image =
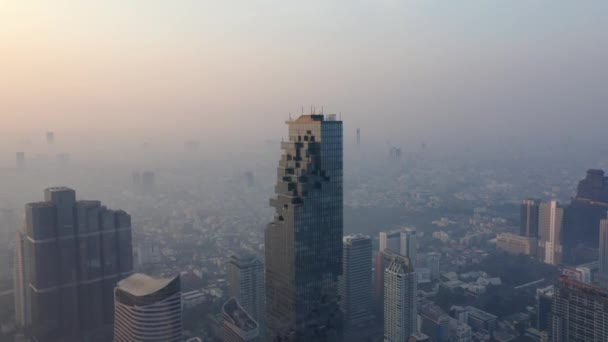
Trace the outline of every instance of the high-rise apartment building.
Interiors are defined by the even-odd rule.
[[[535,238],[538,236],[539,216],[539,207],[540,203],[538,200],[528,199],[523,201],[522,202],[520,208],[520,235],[527,237]]]
[[[372,311],[372,242],[370,237],[361,235],[351,235],[343,237],[343,269],[339,283],[340,305],[343,312],[345,325],[347,332],[352,328],[369,324],[374,318]]]
[[[393,259],[394,255],[398,255],[400,254],[389,249],[384,249],[386,250],[376,252],[374,258],[374,304],[376,316],[381,322],[384,314],[384,287],[385,271],[391,263]]]
[[[258,258],[252,255],[235,255],[230,258],[228,268],[229,296],[234,297],[245,310],[258,324],[260,332],[265,332],[265,327],[266,314],[265,297],[264,274],[264,266]]]
[[[239,303],[234,297],[226,302],[222,307],[222,311],[224,319],[223,324],[223,342],[260,342],[260,330],[258,324],[250,315]]]
[[[136,341],[147,342],[182,342],[182,326],[181,283],[179,275],[168,278],[153,278],[144,274],[136,273],[118,282],[114,292],[114,303],[116,320],[114,330],[114,342],[132,342]]]
[[[278,178],[275,190],[277,196],[269,201],[275,209],[274,221],[267,226],[265,233],[266,290],[268,339],[289,338],[299,341],[339,341],[341,334],[341,313],[338,303],[338,277],[342,271],[343,195],[343,150],[342,123],[333,115],[301,115],[297,120],[288,121],[289,139],[281,144],[283,152],[278,169]]]
[[[384,304],[384,287],[385,271],[392,261],[395,253],[409,258],[410,268],[414,271],[417,258],[417,251],[416,230],[409,228],[400,229],[388,232],[379,232],[379,250],[375,255],[375,276],[374,283],[375,293],[374,297],[377,316],[381,319],[385,311],[383,308]]]
[[[384,342],[398,342],[407,341],[408,337],[417,332],[416,284],[416,274],[415,274],[409,258],[397,254],[393,254],[393,260],[385,271],[384,288]]]
[[[586,284],[570,279],[565,276],[561,276],[559,281],[555,287],[553,297],[553,302],[551,310],[551,325],[549,331],[549,341],[554,342],[581,341],[608,341],[608,291],[595,286]]]
[[[600,221],[599,240],[599,270],[597,276],[599,284],[602,288],[608,289],[608,219],[604,219]]]
[[[559,205],[557,201],[542,202],[539,207],[539,242],[538,251],[539,259],[548,264],[556,265],[561,263],[563,254],[561,240],[564,210]]]
[[[45,189],[45,202],[30,203],[26,205],[25,223],[17,238],[16,282],[15,301],[17,308],[17,318],[34,341],[54,342],[59,341],[107,341],[111,339],[114,320],[113,289],[118,280],[132,273],[131,219],[129,215],[122,211],[109,210],[98,201],[76,201],[75,190],[60,187]]]

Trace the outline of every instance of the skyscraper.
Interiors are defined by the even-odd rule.
[[[577,193],[566,210],[563,238],[563,243],[570,263],[579,263],[589,261],[584,255],[577,255],[576,251],[580,245],[589,248],[594,249],[598,248],[598,239],[600,220],[607,218],[606,214],[608,209],[608,177],[606,177],[603,170],[593,169],[588,170],[585,178],[578,183]]]
[[[415,266],[415,261],[417,258],[417,253],[416,230],[409,228],[400,229],[388,232],[379,232],[379,250],[375,255],[375,282],[374,286],[375,290],[375,303],[377,315],[381,318],[384,314],[384,287],[385,271],[392,261],[394,253],[410,258],[410,266],[413,273]]]
[[[252,255],[235,255],[231,257],[228,267],[229,296],[235,298],[257,323],[261,332],[265,331],[265,323],[266,318],[264,275],[264,266],[258,258]]]
[[[74,190],[62,187],[45,189],[45,202],[26,204],[26,218],[24,226],[18,235],[16,270],[16,303],[18,307],[18,318],[36,341],[106,341],[111,338],[114,319],[112,300],[113,289],[117,281],[132,272],[131,223],[130,216],[124,212],[109,210],[98,201],[76,201]]]
[[[539,246],[538,251],[539,255],[539,259],[548,264],[555,265],[560,264],[562,260],[562,248],[561,239],[563,218],[564,212],[562,207],[560,207],[557,201],[542,202],[539,207]]]
[[[523,200],[520,209],[520,235],[526,237],[535,238],[538,236],[539,216],[539,201],[531,199]]]
[[[384,287],[385,271],[391,263],[394,255],[399,253],[393,251],[389,249],[384,249],[386,250],[379,251],[375,253],[374,262],[374,305],[376,313],[377,318],[381,321],[384,316]]]
[[[114,330],[114,342],[146,341],[155,342],[183,342],[182,335],[181,283],[179,275],[169,278],[153,278],[143,274],[136,273],[120,281],[114,291],[114,304],[116,320]]]
[[[549,341],[554,342],[581,341],[608,341],[608,291],[595,286],[586,284],[570,279],[565,276],[561,276],[559,281],[555,287],[553,298],[553,303],[551,309],[551,325],[549,331]]]
[[[393,254],[393,260],[385,271],[384,288],[384,342],[398,342],[407,341],[408,337],[417,332],[416,286],[416,276],[409,258],[397,254]]]
[[[600,221],[599,242],[599,267],[598,278],[600,286],[604,288],[608,288],[608,219],[604,219]]]
[[[338,303],[337,280],[342,271],[343,191],[343,155],[342,122],[336,120],[335,115],[301,115],[297,120],[288,121],[289,140],[281,144],[283,152],[279,165],[275,191],[277,196],[269,201],[275,209],[274,221],[267,226],[265,233],[267,325],[269,340],[288,338],[298,341],[333,341],[341,339],[341,315]]]
[[[27,250],[26,245],[26,240],[27,236],[23,227],[17,231],[15,247],[14,270],[15,274],[14,281],[14,295],[15,315],[17,326],[25,328],[31,325],[31,313],[30,294],[28,290],[29,284],[29,260],[28,255],[25,254]]]
[[[375,318],[372,312],[372,241],[368,236],[358,235],[351,235],[343,237],[343,269],[339,284],[340,305],[344,315],[345,326],[347,330],[351,328],[368,324]]]
[[[258,324],[250,315],[239,303],[234,297],[226,302],[222,307],[222,311],[224,319],[223,324],[223,342],[259,342],[260,330]]]

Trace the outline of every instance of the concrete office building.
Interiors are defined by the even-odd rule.
[[[352,328],[369,324],[374,318],[372,307],[372,242],[370,237],[361,235],[351,235],[343,237],[343,269],[339,283],[340,305],[344,315],[345,328],[349,331]]]
[[[341,339],[342,329],[341,311],[338,302],[338,277],[342,272],[343,202],[343,138],[342,122],[337,120],[335,115],[310,114],[287,122],[289,129],[289,139],[281,144],[283,152],[278,168],[277,183],[275,187],[276,197],[269,202],[275,209],[275,218],[265,229],[266,295],[268,340],[289,338],[299,341],[335,341]]]
[[[499,233],[496,240],[496,245],[497,249],[506,252],[510,254],[516,255],[520,254],[527,255],[536,256],[537,252],[537,247],[538,243],[536,238],[534,238],[507,233]]]
[[[400,342],[405,341],[413,334],[417,332],[416,284],[416,276],[414,272],[409,258],[397,254],[393,254],[393,260],[385,271],[384,288],[384,342]]]
[[[489,313],[479,309],[471,306],[466,306],[467,314],[467,323],[474,331],[478,331],[486,333],[492,337],[497,326],[497,316],[493,315]]]
[[[261,332],[265,332],[265,296],[264,273],[264,266],[258,258],[252,255],[233,255],[230,259],[228,267],[229,296],[235,298],[239,303],[251,316],[257,323]]]
[[[114,303],[116,320],[114,330],[114,342],[182,342],[182,323],[181,284],[179,275],[169,278],[153,278],[143,274],[136,273],[118,283],[114,293]]]
[[[226,302],[222,307],[222,311],[224,319],[223,324],[223,342],[259,342],[260,331],[257,323],[239,303],[234,297]]]
[[[132,273],[131,220],[126,212],[109,210],[98,201],[76,201],[75,190],[60,187],[45,189],[45,202],[30,203],[26,205],[25,224],[18,234],[17,244],[15,301],[18,322],[35,341],[53,342],[58,341],[107,341],[111,338],[114,319],[113,300],[113,291],[116,281]]]

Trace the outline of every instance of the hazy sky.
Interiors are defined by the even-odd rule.
[[[255,1],[81,0],[0,0],[0,141],[3,145],[51,129],[66,135],[141,140],[163,137],[166,141],[196,139],[278,139],[286,132],[283,123],[289,112],[299,113],[300,106],[323,105],[329,111],[342,113],[348,130],[360,125],[365,136],[396,141],[431,139],[464,140],[504,135],[548,139],[559,134],[604,136],[608,121],[608,0],[483,0],[471,1],[433,0]]]

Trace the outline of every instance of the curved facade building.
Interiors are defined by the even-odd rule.
[[[142,341],[182,342],[182,337],[181,284],[179,275],[172,278],[153,278],[143,274],[134,274],[119,282],[115,292],[115,313],[114,342],[136,342]]]

